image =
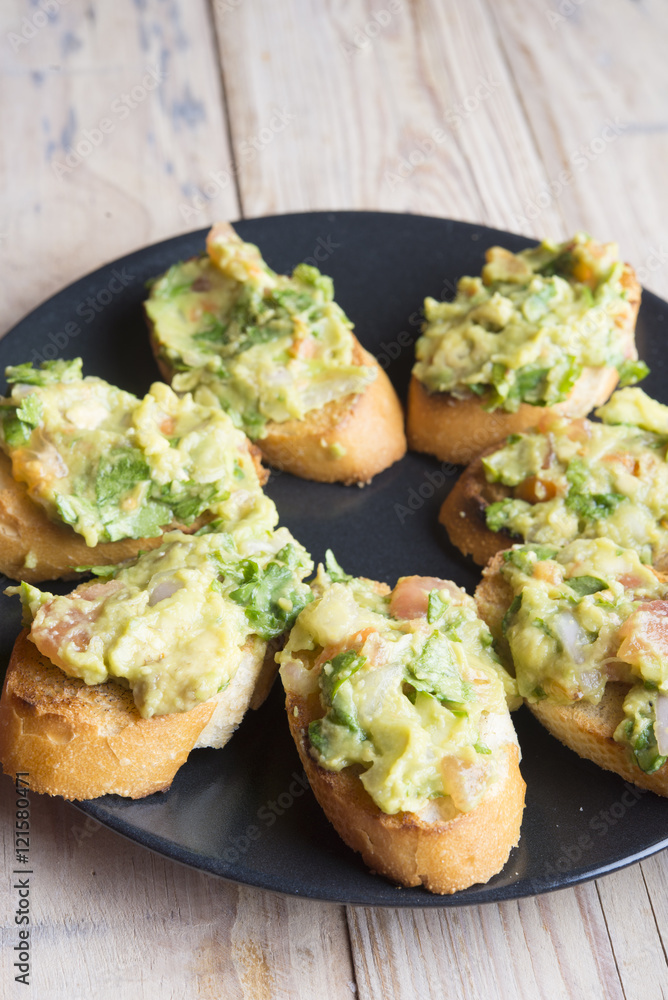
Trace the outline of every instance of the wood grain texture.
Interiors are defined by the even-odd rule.
[[[5,138],[0,156],[3,197],[0,212],[0,290],[2,297],[2,331],[57,289],[104,262],[177,232],[203,227],[216,217],[237,217],[238,210],[233,180],[215,187],[210,175],[229,166],[225,120],[207,3],[181,0],[93,4],[80,0],[69,0],[40,27],[30,21],[40,7],[25,0],[6,0],[0,12],[0,38],[4,55],[0,63],[0,120]],[[211,183],[211,198],[197,196],[204,186]]]
[[[263,0],[245,0],[216,16],[235,155],[241,163],[239,182],[244,213],[254,215],[292,210],[335,207],[405,210],[484,222],[508,228],[524,197],[546,179],[483,0],[465,3],[355,0],[347,3],[293,0],[271,5]],[[271,137],[268,125],[277,108],[291,119]],[[260,138],[263,127],[267,141],[261,148],[248,145]],[[249,50],[259,57],[247,59]]]
[[[12,983],[12,950],[18,939],[9,906],[3,907],[1,937],[4,960],[2,996],[26,995],[41,1000],[135,1000],[196,998],[242,1000],[327,996],[335,1000],[350,1000],[353,977],[343,908],[308,903],[229,884],[166,860],[113,834],[66,802],[35,795],[31,797],[31,889],[33,962],[30,992]],[[5,833],[3,898],[14,907],[17,899],[8,882],[13,863],[13,783],[4,775],[0,779],[0,822]]]
[[[549,181],[529,192],[513,229],[537,234],[548,230],[555,212],[562,218],[559,234],[583,227],[601,239],[617,239],[624,254],[640,272],[641,283],[664,295],[668,292],[668,250],[664,220],[668,211],[668,192],[664,180],[663,164],[668,154],[668,64],[662,42],[668,30],[668,8],[658,0],[631,3],[626,0],[589,0],[565,4],[544,0],[528,4],[513,0],[498,3],[487,0],[489,15],[516,82],[516,90]],[[565,182],[561,171],[567,171],[571,178]]]
[[[390,997],[402,1000],[418,996],[427,1000],[467,1000],[471,997],[499,1000],[565,1000],[569,998],[605,997],[609,1000],[621,1000],[624,996],[595,886],[589,886],[523,901],[442,912],[433,911],[347,910],[360,999]]]
[[[600,238],[617,238],[646,285],[667,294],[663,168],[667,150],[665,34],[668,14],[659,0],[575,0],[565,7],[561,0],[470,0],[188,0],[130,0],[101,4],[70,0],[24,44],[10,39],[39,8],[28,0],[6,0],[0,12],[0,120],[6,140],[0,152],[0,249],[1,329],[77,276],[140,245],[223,218],[333,207],[405,210],[482,222],[526,233],[561,236],[583,226]],[[93,824],[70,805],[33,797],[35,960],[31,991],[11,984],[11,950],[16,940],[10,905],[2,910],[3,980],[14,994],[50,1000],[210,997],[453,998],[654,1000],[668,995],[668,860],[664,854],[593,884],[522,902],[446,911],[347,909],[300,901],[228,885],[150,854]],[[114,126],[69,173],[54,169],[106,116]],[[11,784],[0,780],[5,873],[13,863]],[[112,107],[153,69],[163,80],[124,115]]]

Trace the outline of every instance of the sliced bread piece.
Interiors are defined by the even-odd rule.
[[[575,541],[552,560],[540,561],[529,555],[532,546],[516,546],[508,552],[497,553],[483,572],[483,579],[474,594],[479,613],[495,637],[497,648],[506,662],[515,664],[520,693],[525,693],[526,706],[553,735],[579,755],[637,785],[661,795],[668,795],[668,763],[664,763],[667,745],[665,703],[660,706],[661,688],[646,688],[640,670],[640,650],[651,654],[653,646],[662,642],[662,625],[668,604],[668,585],[665,577],[640,564],[634,552],[620,550],[605,539]],[[541,618],[537,626],[542,636],[559,632],[561,645],[553,657],[555,664],[564,658],[564,646],[571,649],[583,680],[579,682],[554,666],[552,690],[543,677],[540,692],[532,691],[531,667],[536,668],[538,660],[527,659],[526,650],[533,648],[550,660],[550,648],[529,645],[513,626],[525,599],[522,575],[504,573],[503,568],[516,553],[524,566],[534,569],[529,579],[543,580],[552,601],[557,599],[557,588],[565,589],[559,569],[555,574],[555,559],[566,568],[566,583],[573,580],[582,593],[566,593],[567,599],[560,608],[561,621],[554,625],[547,601],[542,602]],[[593,605],[597,575],[609,570],[608,576],[598,583],[611,583],[612,590],[599,589],[603,612],[609,604],[616,618],[604,622],[593,644],[588,634],[586,642],[575,628],[580,628],[580,617],[565,618],[577,596]],[[632,691],[643,700],[636,716],[642,727],[623,739],[622,727],[632,719]],[[583,696],[587,691],[600,699],[595,703]],[[583,611],[583,615],[597,614],[595,609]],[[568,691],[574,700],[566,701]]]
[[[257,248],[242,241],[227,223],[216,224],[207,238],[208,257],[179,263],[154,283],[146,308],[151,344],[161,375],[178,391],[190,390],[209,404],[217,399],[258,446],[266,460],[277,468],[308,479],[325,482],[364,483],[405,455],[406,446],[402,408],[386,373],[352,333],[352,325],[333,298],[331,280],[308,265],[298,265],[291,277],[276,274],[265,264]]]
[[[454,391],[442,391],[422,379],[432,378],[424,360],[417,364],[409,386],[407,432],[410,449],[431,453],[441,460],[466,465],[495,442],[533,427],[545,409],[570,417],[581,417],[606,401],[618,383],[620,362],[637,360],[634,332],[642,290],[630,265],[614,264],[613,245],[601,245],[579,234],[570,243],[556,246],[545,244],[516,255],[496,246],[488,251],[484,276],[494,291],[493,298],[479,304],[470,315],[480,335],[473,346],[467,342],[451,355],[464,365],[465,376],[475,378],[476,365],[483,371],[485,361],[493,356],[502,379],[494,393],[488,383],[492,375],[482,375],[475,384],[482,394],[473,394],[464,382]],[[579,343],[573,346],[574,354],[586,352],[599,327],[608,328],[615,343],[606,350],[619,358],[613,366],[609,361],[580,365],[580,373],[560,401],[547,402],[555,390],[549,387],[559,365],[568,362],[569,349],[559,342],[545,355],[527,358],[519,351],[522,366],[527,375],[524,390],[513,382],[514,368],[497,360],[498,344],[481,345],[481,337],[502,333],[512,314],[507,308],[516,288],[527,285],[533,275],[550,282],[553,268],[558,273],[558,260],[568,261],[564,273],[574,285],[588,292],[604,279],[609,264],[622,295],[591,307],[592,320],[584,310],[578,320],[583,328]],[[466,287],[462,295],[462,316],[466,311],[465,300],[470,296],[476,303],[485,285],[479,279],[465,278]],[[509,357],[519,347],[514,334],[506,348]],[[573,376],[564,368],[563,383],[568,386]],[[602,278],[594,273],[596,260],[601,260]],[[518,266],[528,273],[511,275]],[[440,304],[428,299],[437,313]],[[583,258],[574,265],[572,258],[578,254]],[[516,315],[523,321],[524,312],[520,308]],[[506,401],[516,394],[512,408]],[[529,332],[538,344],[533,327]]]
[[[525,788],[519,769],[519,749],[506,704],[505,689],[512,693],[513,683],[495,658],[488,655],[490,635],[476,616],[470,598],[452,583],[433,578],[411,577],[400,580],[391,595],[383,584],[342,576],[331,566],[337,581],[321,571],[315,586],[316,601],[298,619],[280,657],[289,726],[314,794],[341,838],[362,856],[369,868],[405,886],[424,885],[430,892],[448,894],[489,879],[502,868],[519,837]],[[453,660],[448,642],[458,647]]]

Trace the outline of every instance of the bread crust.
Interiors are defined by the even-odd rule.
[[[607,400],[617,385],[619,375],[615,367],[585,368],[573,387],[567,399],[553,407],[537,407],[523,402],[514,414],[501,409],[488,412],[484,410],[485,398],[472,395],[460,400],[445,392],[430,393],[413,374],[409,387],[407,415],[407,436],[410,449],[435,455],[439,460],[459,464],[467,464],[492,445],[515,433],[520,433],[532,428],[543,413],[554,412],[573,418],[582,417]],[[634,336],[635,324],[640,303],[641,289],[633,270],[627,263],[620,280],[627,293],[629,316],[623,327],[626,359],[637,358]]]
[[[617,682],[608,682],[603,697],[598,705],[583,701],[568,705],[560,705],[546,700],[534,703],[526,702],[528,708],[553,735],[580,756],[590,760],[605,769],[615,772],[627,781],[661,795],[668,795],[668,763],[653,774],[646,774],[632,760],[625,746],[614,740],[615,728],[624,719],[623,702],[630,686]],[[500,654],[511,662],[509,648],[502,634],[502,620],[513,598],[513,591],[500,572],[503,555],[498,553],[483,572],[483,580],[476,590],[475,598],[479,614],[487,623],[496,641]]]
[[[499,483],[488,483],[484,473],[481,455],[467,467],[456,482],[440,508],[439,521],[446,528],[451,542],[465,555],[470,555],[477,564],[484,566],[497,552],[509,548],[515,539],[506,531],[494,532],[487,527],[485,513],[487,506],[511,496],[512,492],[510,488]],[[491,454],[496,449],[490,448],[484,454]]]
[[[166,790],[194,747],[223,746],[241,721],[263,667],[265,643],[251,639],[240,652],[238,670],[224,691],[187,712],[141,718],[130,690],[113,681],[88,687],[81,679],[69,677],[45,657],[28,638],[27,628],[18,636],[11,657],[0,701],[0,757],[5,773],[29,772],[32,790],[69,799],[88,799],[111,793],[136,798]]]
[[[363,348],[353,334],[352,364],[373,367],[377,378],[361,393],[348,395],[307,413],[303,420],[294,419],[283,422],[269,421],[266,426],[266,435],[255,442],[267,462],[276,468],[300,477],[321,482],[365,483],[403,457],[406,451],[403,410],[389,378],[373,356]],[[175,372],[160,354],[160,346],[151,320],[148,316],[151,346],[162,377],[170,384]]]
[[[162,534],[152,538],[119,540],[89,547],[83,538],[70,525],[50,520],[45,510],[29,496],[26,485],[13,479],[11,461],[4,453],[0,451],[0,572],[13,579],[34,583],[58,578],[73,579],[82,575],[75,570],[77,566],[115,565],[160,545],[163,541]],[[163,532],[177,528],[185,533],[193,533],[212,519],[210,515],[203,515],[186,527],[175,523],[162,528]],[[261,484],[266,481],[269,472],[261,466],[258,450],[249,444]]]
[[[318,694],[305,697],[287,693],[286,706],[290,728],[312,790],[331,823],[348,846],[359,853],[371,869],[404,886],[424,885],[427,890],[440,894],[450,894],[477,883],[485,883],[504,866],[512,849],[519,841],[521,820],[524,806],[525,784],[519,771],[519,749],[516,744],[506,744],[499,755],[499,777],[475,809],[467,813],[456,813],[453,807],[449,818],[428,819],[412,813],[385,814],[375,804],[360,781],[355,766],[337,773],[324,769],[311,757],[308,724],[322,715]]]
[[[609,682],[600,703],[596,706],[584,701],[569,705],[557,705],[545,701],[527,705],[549,732],[580,756],[589,759],[602,768],[616,773],[629,782],[664,796],[668,796],[668,763],[652,774],[646,774],[631,760],[625,747],[613,739],[616,727],[624,717],[623,703],[630,686],[617,682]]]

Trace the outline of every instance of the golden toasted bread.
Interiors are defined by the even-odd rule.
[[[168,788],[192,749],[199,747],[223,747],[239,724],[256,690],[264,696],[275,674],[273,654],[265,659],[265,643],[257,638],[250,639],[239,652],[239,666],[228,686],[219,694],[188,711],[144,718],[139,714],[131,691],[114,681],[88,686],[80,679],[67,676],[36,648],[25,629],[17,638],[7,672],[0,705],[0,757],[5,773],[29,772],[31,790],[72,799],[88,799],[111,793],[136,799]],[[252,704],[256,708],[263,698],[255,697]]]
[[[668,764],[650,774],[643,772],[632,760],[625,746],[614,740],[614,732],[624,717],[623,703],[630,686],[619,682],[607,682],[603,696],[598,706],[583,700],[567,705],[556,704],[548,699],[535,702],[526,702],[528,708],[554,736],[580,756],[590,760],[605,769],[615,772],[628,781],[661,795],[668,795]],[[483,572],[483,578],[474,595],[480,616],[487,623],[501,653],[510,663],[510,650],[503,635],[502,622],[513,598],[512,588],[500,573],[504,553],[497,553]]]
[[[363,393],[349,395],[308,412],[303,420],[294,419],[284,422],[268,421],[265,435],[255,442],[265,460],[276,468],[300,477],[321,482],[365,483],[405,455],[406,447],[402,407],[388,377],[372,355],[364,349],[353,335],[352,364],[374,367],[378,375]],[[151,329],[150,341],[161,375],[170,385],[175,372],[161,355],[150,318],[146,318]]]
[[[402,813],[387,815],[378,808],[360,782],[355,768],[350,767],[340,772],[332,772],[320,766],[311,756],[308,725],[323,714],[317,695],[305,698],[288,693],[286,707],[291,731],[313,792],[328,818],[346,844],[359,853],[371,869],[405,886],[424,885],[429,891],[440,894],[450,894],[476,883],[485,883],[504,866],[513,847],[518,843],[524,803],[525,785],[519,770],[519,747],[509,742],[500,758],[498,778],[476,808],[466,813],[434,805],[427,814]]]
[[[416,377],[412,376],[409,388],[407,415],[407,434],[409,449],[432,454],[442,461],[466,465],[491,446],[512,434],[526,431],[535,425],[541,414],[551,411],[573,418],[582,417],[607,400],[616,387],[619,376],[615,367],[597,368],[585,368],[564,401],[552,407],[543,407],[522,403],[515,413],[499,409],[489,412],[485,410],[487,397],[470,396],[461,399],[444,392],[430,393]],[[640,303],[641,289],[632,267],[625,265],[621,279],[630,309],[623,329],[626,358],[637,358],[634,337],[635,324]]]

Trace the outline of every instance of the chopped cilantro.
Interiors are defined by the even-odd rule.
[[[520,609],[522,601],[522,593],[518,593],[514,598],[504,616],[502,622],[502,632],[504,636],[506,635],[509,627],[510,627],[512,618]]]
[[[72,382],[82,378],[82,358],[77,358],[70,361],[61,360],[45,361],[38,368],[34,368],[31,362],[7,367],[5,373],[8,383],[13,384],[27,384],[42,386],[64,382]]]
[[[325,568],[332,582],[348,582],[354,579],[351,575],[347,574],[338,563],[331,549],[327,549],[325,556]]]
[[[645,378],[649,374],[650,370],[646,363],[641,360],[625,360],[618,366],[619,378],[619,387],[633,385]]]
[[[572,578],[565,581],[570,588],[580,597],[593,594],[608,589],[609,587],[608,583],[602,579],[587,575]]]

